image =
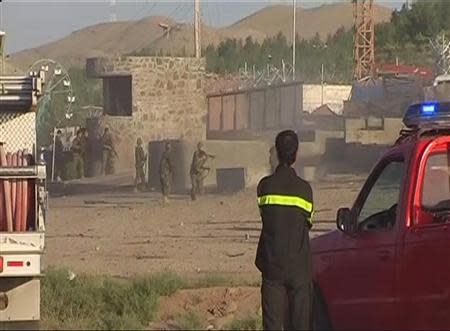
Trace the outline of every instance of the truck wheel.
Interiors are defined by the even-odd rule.
[[[328,310],[325,302],[319,288],[315,285],[314,285],[313,308],[313,330],[332,330],[332,325],[328,314]]]

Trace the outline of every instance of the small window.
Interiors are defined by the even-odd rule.
[[[378,117],[370,116],[366,119],[366,129],[369,130],[384,130],[384,120],[382,117]]]
[[[132,75],[126,75],[124,76],[118,76],[104,77],[103,81],[104,105],[104,110],[105,114],[112,116],[132,116]]]
[[[422,194],[422,207],[426,210],[434,211],[438,212],[447,210],[450,211],[450,176],[449,157],[448,152],[442,152],[434,153],[428,158],[425,170]]]
[[[362,206],[358,219],[358,225],[361,230],[374,230],[391,228],[395,224],[397,207],[399,201],[401,188],[405,170],[405,166],[403,161],[399,160],[397,161],[392,161],[385,166],[371,188]]]

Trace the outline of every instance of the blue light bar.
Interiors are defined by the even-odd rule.
[[[435,104],[423,104],[422,107],[422,113],[425,114],[431,114],[435,113],[438,107],[437,106],[439,105]]]
[[[438,128],[443,127],[450,128],[450,102],[427,102],[410,106],[407,111],[403,120],[404,124],[409,128],[418,127],[427,127]]]

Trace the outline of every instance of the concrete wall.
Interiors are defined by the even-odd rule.
[[[270,170],[269,157],[269,150],[272,144],[259,141],[241,141],[209,140],[204,142],[204,148],[208,153],[216,156],[216,158],[208,160],[207,166],[211,168],[211,172],[205,181],[205,186],[216,186],[216,168],[245,168],[245,181],[246,187],[251,187],[256,185],[261,178],[269,174]],[[172,158],[174,169],[174,191],[183,192],[190,189],[191,185],[189,172],[194,151],[196,147],[195,143],[184,141],[172,141],[173,149]],[[150,163],[149,182],[151,186],[159,188],[159,165],[160,159],[165,141],[151,143],[149,147]]]
[[[425,87],[424,90],[425,97],[425,101],[449,101],[450,99],[450,83],[445,83],[437,86]]]
[[[398,118],[384,118],[384,129],[377,130],[371,129],[366,129],[366,123],[365,118],[361,117],[359,118],[347,118],[345,121],[345,137],[346,143],[360,143],[364,145],[389,145],[394,143],[398,137],[400,131],[403,127],[402,119]]]
[[[344,131],[327,131],[315,130],[315,140],[311,142],[300,142],[299,151],[301,157],[315,157],[320,156],[325,154],[327,145],[327,139],[344,139]]]
[[[304,84],[303,87],[303,111],[312,112],[319,107],[324,104],[328,105],[331,110],[338,114],[341,114],[343,110],[343,101],[348,100],[350,95],[351,89],[351,85],[324,85],[323,90],[323,104],[322,101],[322,85],[318,84]]]
[[[116,73],[121,75],[132,74],[132,116],[128,117],[114,116],[104,116],[100,118],[100,127],[109,127],[113,135],[119,157],[116,163],[116,171],[134,168],[134,148],[137,137],[141,137],[145,143],[167,139],[183,139],[194,142],[204,139],[206,132],[206,98],[204,90],[205,68],[205,59],[157,57],[120,57],[108,59],[89,59],[86,68],[88,74],[92,77],[107,79]]]

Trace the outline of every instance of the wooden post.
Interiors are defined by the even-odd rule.
[[[220,131],[223,132],[224,130],[224,113],[223,100],[223,96],[220,96],[221,100],[221,104],[220,121]]]
[[[234,97],[234,112],[233,125],[233,129],[236,130],[237,130],[237,94],[235,94]]]

